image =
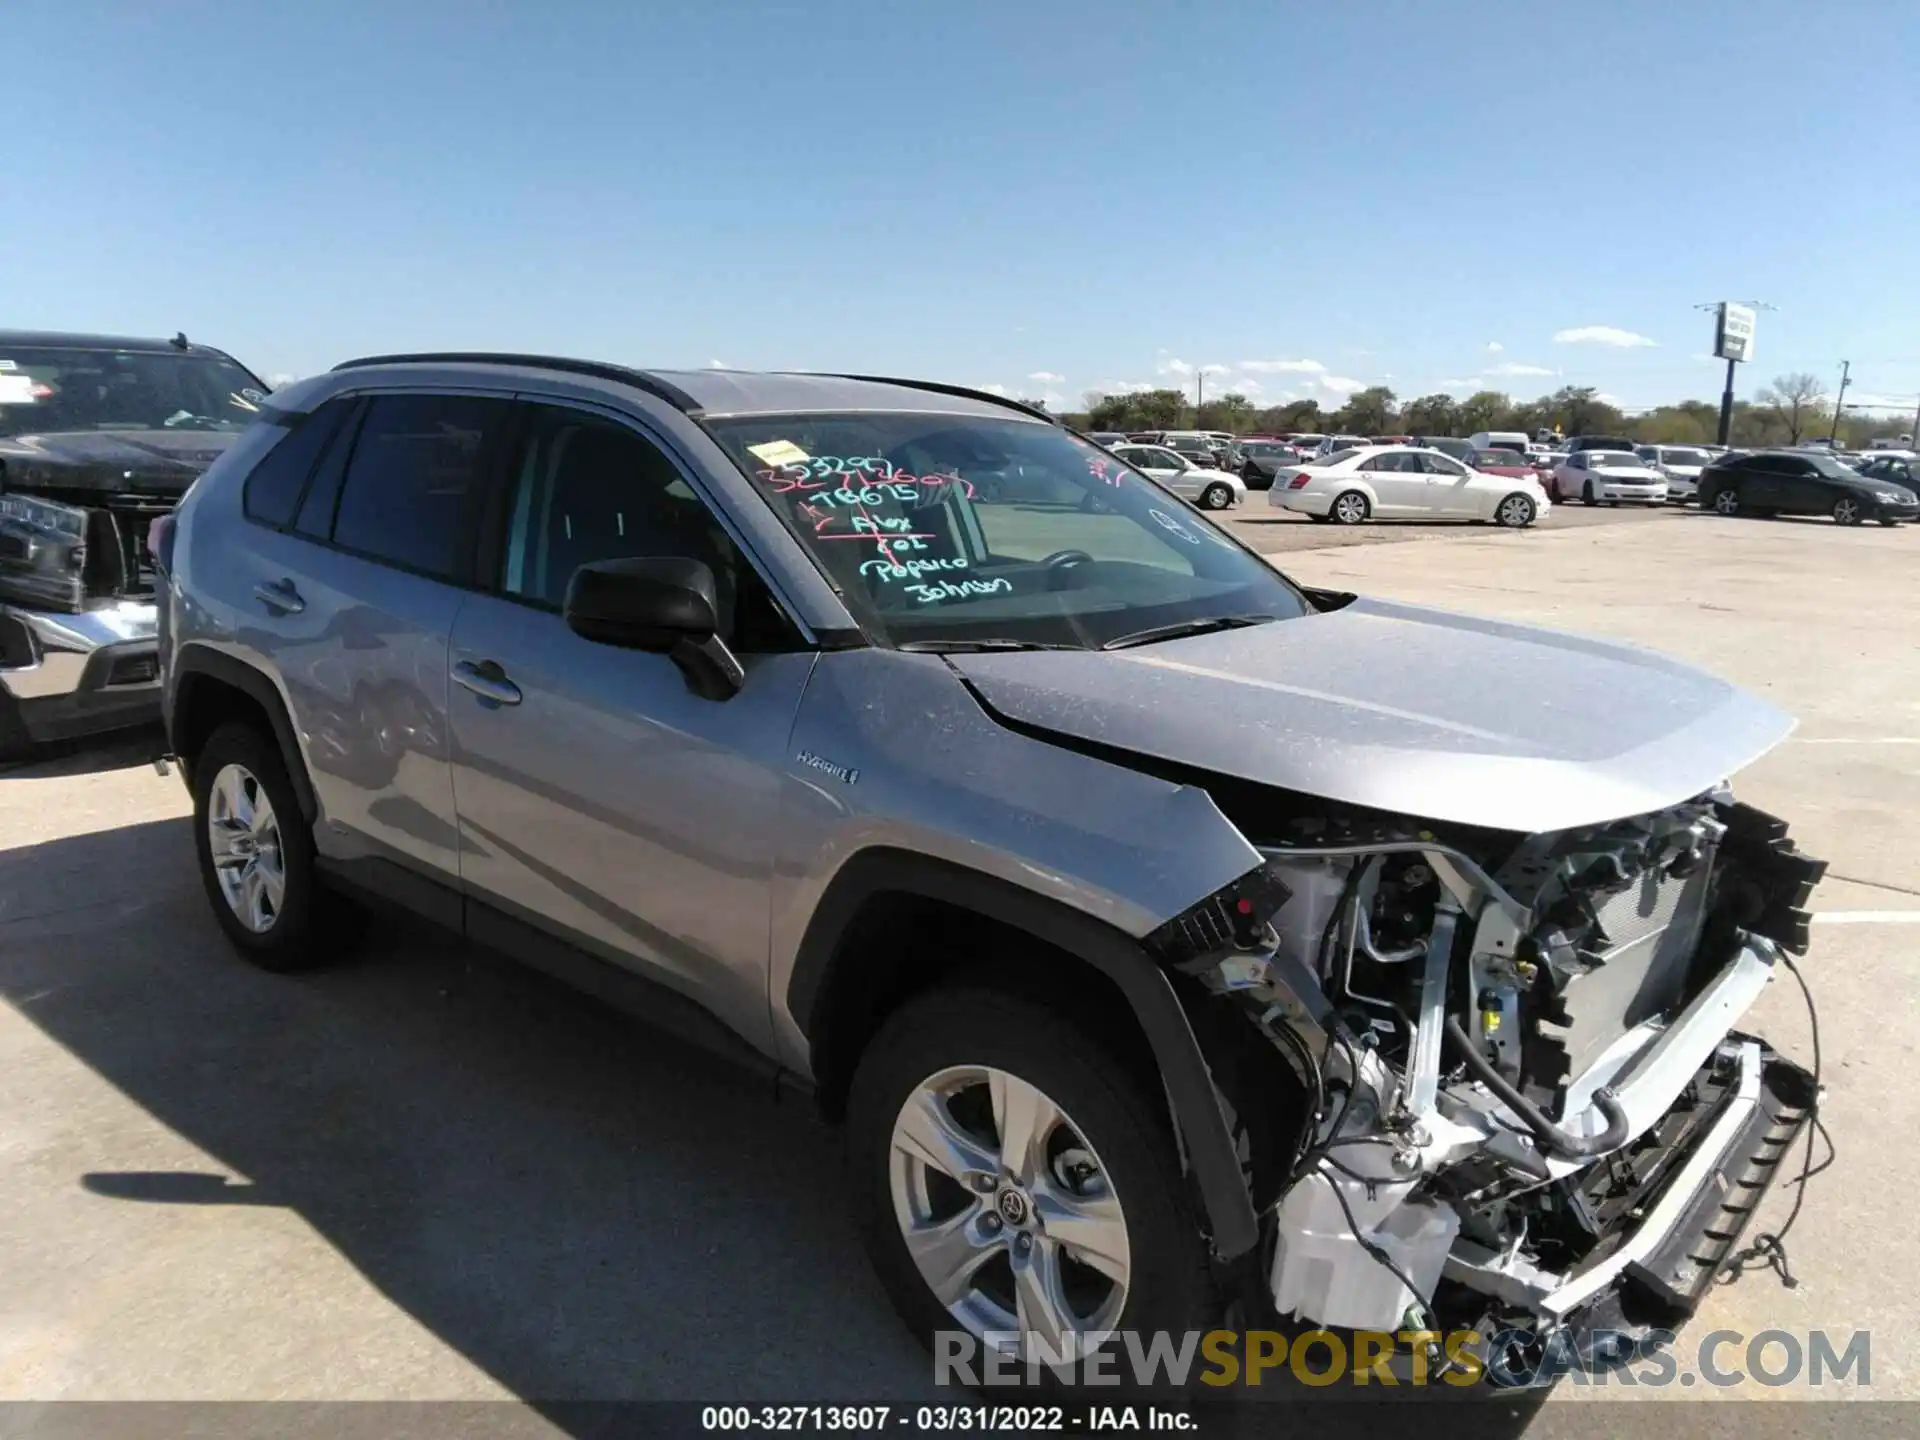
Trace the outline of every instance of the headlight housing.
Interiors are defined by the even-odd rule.
[[[0,598],[31,606],[77,612],[82,606],[88,515],[84,509],[17,493],[0,493]]]

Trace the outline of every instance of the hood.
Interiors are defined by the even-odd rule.
[[[85,431],[24,435],[0,440],[0,459],[8,487],[20,490],[57,489],[88,489],[119,492],[139,490],[179,495],[238,438],[239,432],[169,430],[123,431]]]
[[[1644,481],[1648,482],[1662,480],[1666,478],[1662,471],[1649,465],[1643,464],[1596,467],[1591,468],[1588,473],[1597,478],[1610,477],[1617,480]]]
[[[1024,727],[1331,800],[1425,819],[1523,832],[1553,831],[1645,813],[1697,796],[1774,747],[1795,725],[1784,712],[1708,674],[1638,648],[1414,606],[1362,599],[1336,611],[1122,651],[966,654],[948,657],[992,710]]]

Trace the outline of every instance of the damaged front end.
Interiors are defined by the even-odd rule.
[[[1278,1314],[1321,1326],[1390,1331],[1474,1328],[1484,1333],[1672,1327],[1685,1320],[1726,1260],[1816,1100],[1813,1077],[1734,1027],[1788,953],[1806,952],[1809,895],[1826,868],[1787,841],[1784,824],[1717,791],[1648,815],[1544,835],[1442,837],[1411,822],[1296,819],[1260,847],[1264,866],[1161,928],[1150,941],[1164,960],[1236,1008],[1285,1059],[1311,1099],[1280,1181],[1263,1200],[1271,1247],[1269,1294]]]

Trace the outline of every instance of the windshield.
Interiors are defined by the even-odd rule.
[[[1711,458],[1706,452],[1694,449],[1666,447],[1657,452],[1661,462],[1670,465],[1686,467],[1704,467]]]
[[[1836,458],[1826,455],[1811,455],[1806,457],[1817,472],[1830,478],[1853,480],[1859,478],[1856,472]]]
[[[238,431],[255,419],[266,389],[256,377],[226,357],[175,352],[51,347],[0,351],[0,435],[11,436],[79,431],[172,429]]]
[[[1518,468],[1527,468],[1524,457],[1509,450],[1498,448],[1492,448],[1475,452],[1471,462],[1478,468],[1495,467]]]
[[[1593,452],[1590,457],[1589,464],[1592,468],[1601,469],[1632,468],[1645,468],[1646,462],[1633,453]]]
[[[864,413],[744,418],[710,421],[710,429],[840,591],[864,628],[894,643],[1020,641],[1090,647],[1161,625],[1256,615],[1284,619],[1307,613],[1306,601],[1276,572],[1159,486],[1057,427],[1016,420],[925,414]]]

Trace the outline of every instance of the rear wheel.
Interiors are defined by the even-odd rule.
[[[1863,508],[1858,500],[1847,496],[1842,496],[1834,502],[1830,513],[1835,523],[1847,526],[1859,525],[1864,517]]]
[[[942,989],[910,1000],[886,1022],[861,1059],[850,1092],[846,1136],[858,1210],[873,1261],[896,1309],[923,1341],[959,1327],[977,1337],[1012,1332],[1035,1358],[1114,1330],[1204,1330],[1219,1308],[1202,1237],[1161,1100],[1090,1037],[1053,1009],[987,989]]]
[[[1333,521],[1342,525],[1353,526],[1364,522],[1370,517],[1370,503],[1364,494],[1356,490],[1341,492],[1332,502],[1329,513]]]
[[[1524,494],[1516,493],[1503,498],[1496,510],[1495,517],[1498,524],[1508,528],[1524,528],[1533,523],[1535,516],[1534,500]]]
[[[1232,488],[1226,484],[1217,482],[1207,486],[1202,492],[1201,501],[1202,508],[1210,510],[1220,510],[1230,507],[1234,497]]]
[[[270,971],[284,972],[308,968],[326,957],[321,945],[313,843],[276,742],[246,723],[229,723],[216,730],[192,761],[196,846],[202,878],[217,920],[230,942],[252,963]]]

